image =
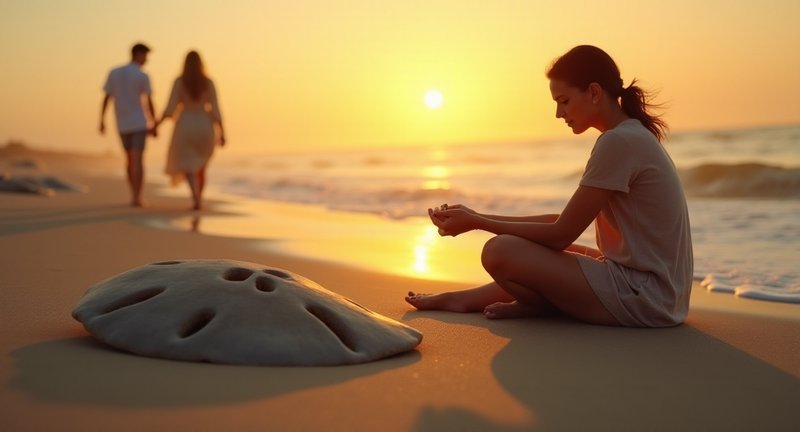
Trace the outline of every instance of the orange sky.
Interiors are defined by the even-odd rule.
[[[101,137],[97,132],[102,85],[110,68],[128,61],[130,45],[141,40],[154,49],[146,66],[154,88],[154,101],[159,114],[187,50],[198,49],[206,62],[208,72],[217,84],[230,145],[245,150],[298,151],[324,148],[521,140],[570,135],[570,131],[556,117],[543,72],[551,60],[576,44],[591,43],[606,49],[619,63],[626,84],[636,76],[671,106],[666,116],[674,131],[800,123],[800,88],[795,84],[800,73],[800,1],[767,0],[759,2],[695,1],[648,2],[644,1],[570,2],[540,1],[364,1],[235,1],[145,1],[131,2],[88,0],[61,2],[38,0],[4,0],[0,6],[0,96],[0,142],[16,139],[53,148],[83,150],[117,150],[119,143],[114,133]],[[429,110],[422,99],[428,88],[438,88],[446,98],[442,109]],[[154,145],[167,144],[168,126]]]

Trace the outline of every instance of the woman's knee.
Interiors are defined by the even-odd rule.
[[[485,269],[490,273],[499,270],[509,259],[514,252],[515,246],[521,239],[517,237],[510,235],[501,234],[490,239],[484,245],[481,257],[482,263]]]

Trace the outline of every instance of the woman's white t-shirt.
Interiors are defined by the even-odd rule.
[[[657,327],[675,325],[683,322],[687,314],[693,275],[693,253],[686,199],[673,161],[657,138],[636,119],[628,119],[599,136],[579,184],[586,186],[616,191],[595,220],[597,245],[604,258],[600,260],[583,258],[579,260],[585,276],[600,300],[623,325]]]

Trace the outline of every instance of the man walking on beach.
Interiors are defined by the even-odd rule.
[[[100,124],[99,130],[101,134],[105,134],[105,113],[109,100],[113,97],[117,124],[123,147],[126,151],[128,180],[132,195],[131,205],[135,207],[142,207],[141,195],[144,175],[143,156],[146,134],[151,133],[155,137],[155,131],[151,127],[155,114],[151,98],[151,87],[149,77],[141,68],[146,62],[150,49],[146,45],[138,43],[131,48],[131,63],[112,69],[104,86],[105,95],[102,104]],[[146,114],[143,105],[146,101],[149,118]]]

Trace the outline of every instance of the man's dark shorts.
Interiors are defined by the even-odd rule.
[[[143,152],[145,147],[145,142],[147,131],[139,131],[135,132],[125,133],[120,133],[122,144],[125,150],[129,152],[132,151],[136,151]]]

